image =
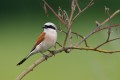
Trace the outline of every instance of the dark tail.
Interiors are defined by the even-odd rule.
[[[29,54],[17,64],[17,66],[21,65],[23,63],[32,55],[34,54],[31,53]]]
[[[21,60],[17,65],[18,67],[20,65],[28,59],[29,58],[25,58]]]

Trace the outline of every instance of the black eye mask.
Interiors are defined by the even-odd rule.
[[[56,28],[51,25],[46,25],[42,28],[47,28],[45,29],[50,28],[56,30]]]

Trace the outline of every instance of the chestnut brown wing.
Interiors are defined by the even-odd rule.
[[[33,48],[32,48],[31,52],[35,49],[37,45],[41,43],[44,39],[45,37],[45,32],[42,32],[38,38]]]

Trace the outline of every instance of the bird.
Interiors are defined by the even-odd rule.
[[[54,46],[55,46],[55,44],[57,40],[57,28],[55,24],[51,22],[46,22],[48,23],[45,23],[43,27],[44,31],[42,32],[41,33],[38,38],[35,44],[27,56],[20,61],[17,65],[20,65],[24,62],[31,56],[37,53],[41,53],[46,59],[47,55],[44,54],[44,52],[49,51],[50,48]]]

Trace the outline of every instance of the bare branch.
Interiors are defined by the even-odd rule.
[[[120,10],[118,10],[114,12],[110,17],[105,20],[98,26],[92,31],[83,39],[76,44],[76,47],[78,47],[83,41],[87,39],[95,32],[96,32],[97,28],[98,29],[106,23],[116,15],[119,13],[120,13]]]
[[[83,39],[85,38],[81,35],[75,32],[71,32],[77,36],[81,37]],[[84,40],[86,47],[89,47],[86,40]]]
[[[81,9],[78,4],[77,0],[75,0],[76,7],[78,8],[78,12],[81,12]]]
[[[30,72],[34,70],[33,69],[41,63],[46,60],[45,57],[42,57],[42,58],[38,60],[34,63],[26,70],[17,77],[16,80],[20,80],[26,75]],[[50,56],[47,58],[54,56],[51,54],[47,55]]]
[[[115,11],[109,18],[107,18],[103,23],[102,21],[101,26],[103,25],[111,19],[116,15],[119,13],[120,13],[120,10]]]
[[[94,4],[94,1],[93,3],[94,0],[91,0],[87,6],[83,9],[81,10],[77,2],[76,3],[77,6],[79,11],[75,17],[74,16],[73,21],[82,13]]]
[[[45,4],[44,5],[44,10],[46,15],[48,16],[48,12]]]
[[[61,48],[62,46],[59,42],[56,42]]]
[[[114,50],[112,51],[100,49],[90,48],[91,47],[87,48],[77,48],[75,49],[85,50],[89,51],[87,50],[92,51],[94,51],[104,53],[110,53],[108,54],[113,53],[115,53],[120,52],[120,50]]]
[[[76,0],[72,0],[71,7],[71,12],[69,22],[68,24],[70,29],[70,27],[72,18],[73,18],[73,14],[74,14],[76,6],[75,3]]]
[[[97,49],[106,44],[113,41],[120,39],[120,36],[119,38],[115,38],[110,40],[108,40],[97,46],[95,49]]]
[[[43,1],[44,3],[53,13],[61,22],[61,24],[62,22],[65,26],[66,24],[57,14],[49,4],[44,0]]]
[[[101,28],[97,29],[93,34],[94,34],[100,31],[105,30],[109,28],[111,28],[120,27],[120,24],[116,24],[114,25],[108,26]]]
[[[95,51],[105,53],[113,53],[120,52],[119,50],[113,51],[102,50],[98,49],[90,48],[83,48],[69,47],[64,47],[66,48],[61,48],[57,50],[53,51],[53,53],[53,54],[49,53],[48,56],[47,54],[48,58],[52,57],[53,55],[54,54],[55,55],[62,52],[62,51],[70,49],[84,50],[86,50]],[[19,75],[16,79],[16,80],[20,80],[26,75],[30,72],[34,70],[33,69],[46,60],[46,59],[47,58],[43,57],[41,58],[34,63],[26,70]]]
[[[109,20],[110,26],[111,24],[110,15],[109,10],[110,9],[105,6],[105,12],[107,13]],[[108,36],[106,40],[107,42],[110,38],[111,32],[111,27],[109,27],[108,30]]]

